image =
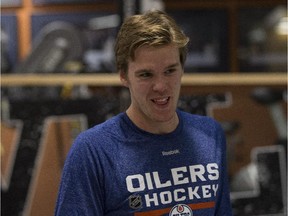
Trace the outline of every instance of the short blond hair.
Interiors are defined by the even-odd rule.
[[[134,59],[135,50],[140,47],[144,45],[152,46],[156,46],[167,45],[173,43],[179,48],[180,61],[183,68],[186,59],[187,51],[187,46],[189,39],[183,32],[172,17],[168,16],[165,12],[159,11],[151,11],[144,14],[138,15],[134,15],[126,19],[122,25],[119,31],[116,39],[115,48],[115,56],[117,71],[127,73],[128,67],[128,63],[129,59],[135,60]]]

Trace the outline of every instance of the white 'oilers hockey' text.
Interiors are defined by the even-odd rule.
[[[165,181],[161,181],[159,173],[157,171],[150,173],[130,175],[126,177],[126,182],[127,190],[132,193],[142,192],[146,190],[150,190],[157,189],[166,188],[167,190],[157,193],[148,193],[144,195],[145,201],[147,207],[153,206],[157,206],[160,204],[168,204],[174,202],[172,201],[179,202],[189,199],[189,200],[215,197],[217,195],[218,187],[219,174],[218,165],[215,163],[210,163],[205,166],[201,164],[174,168],[170,170],[171,175],[170,179]],[[188,184],[190,183],[196,183],[195,186],[173,189],[168,189],[170,187],[180,185]],[[210,184],[196,184],[201,182],[202,183],[208,181]],[[215,181],[216,184],[212,184],[211,185],[211,181]]]

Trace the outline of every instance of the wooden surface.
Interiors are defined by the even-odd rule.
[[[73,74],[5,74],[1,76],[1,86],[44,86],[71,85],[78,85],[105,86],[121,86],[118,74],[105,74],[78,74],[77,75]],[[227,73],[221,73],[191,74],[187,73],[183,75],[182,84],[184,86],[209,86],[213,85],[216,86],[259,85],[287,85],[287,73],[271,73],[267,74],[259,73],[239,73],[235,74]]]

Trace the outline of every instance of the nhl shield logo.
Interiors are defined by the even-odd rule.
[[[129,198],[129,204],[130,208],[138,210],[137,209],[143,208],[142,207],[142,199],[140,195],[131,195]]]

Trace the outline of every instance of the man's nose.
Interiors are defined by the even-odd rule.
[[[155,77],[153,81],[153,91],[156,91],[161,93],[166,91],[167,89],[167,82],[165,78],[166,77],[159,76],[157,77]]]

